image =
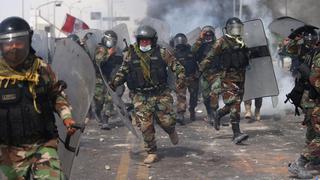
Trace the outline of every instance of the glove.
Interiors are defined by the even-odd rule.
[[[72,118],[68,118],[63,121],[63,122],[67,129],[67,134],[69,135],[73,135],[76,131],[78,129],[72,128],[72,125],[76,124],[75,123],[75,122]]]
[[[205,31],[201,31],[200,34],[200,38],[202,41],[205,37],[205,33],[207,33]]]

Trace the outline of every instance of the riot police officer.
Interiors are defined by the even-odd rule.
[[[96,64],[96,86],[94,98],[94,104],[95,110],[97,117],[101,122],[102,124],[101,128],[107,130],[111,128],[109,124],[109,119],[113,112],[113,105],[111,97],[106,88],[103,81],[101,74],[102,71],[104,77],[107,82],[110,82],[114,77],[119,68],[122,63],[122,55],[118,52],[117,45],[118,38],[116,33],[112,30],[108,30],[104,32],[104,36],[102,37],[101,42],[98,46],[96,50],[94,63]],[[124,91],[124,86],[120,86],[122,87],[117,88],[118,95],[121,97]],[[101,72],[98,68],[99,65],[101,69]]]
[[[215,117],[215,129],[219,131],[220,122],[220,118],[225,115],[230,113],[230,121],[232,126],[233,134],[233,141],[236,145],[248,139],[248,135],[241,132],[239,122],[240,124],[240,105],[244,90],[245,70],[249,62],[248,52],[242,37],[243,28],[243,24],[240,19],[234,17],[227,20],[225,28],[227,33],[221,38],[217,40],[207,58],[203,62],[200,66],[200,71],[213,66],[214,67],[220,69],[221,73],[222,94],[225,107],[217,111],[217,117]]]
[[[29,24],[23,19],[18,17],[9,17],[2,21],[0,27],[0,49],[2,53],[2,57],[0,60],[0,120],[0,142],[2,154],[0,160],[0,168],[9,179],[30,179],[28,178],[37,179],[44,176],[50,179],[60,180],[65,178],[61,170],[57,149],[58,145],[58,134],[55,122],[54,112],[58,113],[67,129],[69,134],[73,134],[76,130],[71,126],[76,123],[72,118],[69,104],[67,100],[61,84],[57,82],[54,74],[49,65],[45,63],[42,59],[36,56],[34,51],[31,46],[31,40],[33,32],[30,28]]]
[[[167,81],[168,74],[167,69],[169,68],[176,73],[178,80],[183,82],[185,74],[183,66],[175,59],[171,52],[157,44],[157,33],[154,28],[147,26],[140,26],[136,32],[136,43],[130,46],[127,51],[122,65],[116,75],[110,86],[114,89],[118,86],[126,82],[128,87],[133,94],[133,101],[135,118],[144,138],[145,146],[148,155],[144,161],[144,163],[152,163],[158,160],[155,136],[155,128],[153,123],[157,122],[164,131],[169,134],[172,144],[178,144],[178,136],[175,127],[176,121],[172,106],[173,106],[173,101]]]
[[[191,47],[188,43],[187,37],[183,33],[179,33],[174,36],[173,40],[174,48],[174,54],[177,60],[184,66],[185,72],[185,82],[181,82],[177,82],[177,122],[183,125],[184,123],[184,115],[187,106],[186,101],[186,93],[187,88],[190,94],[189,103],[190,120],[193,121],[195,120],[195,108],[197,104],[198,92],[199,85],[198,76],[198,65],[196,59],[191,51]],[[181,83],[185,85],[180,88]]]
[[[212,122],[216,109],[218,109],[218,104],[217,95],[212,93],[211,89],[214,82],[218,82],[216,78],[215,77],[216,72],[211,72],[211,70],[209,71],[203,71],[202,75],[200,79],[200,87],[203,99],[204,104],[207,112],[209,122]],[[194,43],[192,47],[192,51],[194,54],[196,60],[200,63],[205,59],[216,41],[215,30],[212,26],[207,25],[202,28],[200,35],[196,42]],[[218,90],[216,91],[219,91],[219,82],[216,88],[214,88]]]

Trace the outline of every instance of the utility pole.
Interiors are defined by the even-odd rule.
[[[287,0],[285,0],[285,14],[287,17]]]
[[[243,0],[239,0],[239,19],[242,19],[242,8]]]
[[[235,17],[236,11],[236,0],[233,0],[233,17]]]

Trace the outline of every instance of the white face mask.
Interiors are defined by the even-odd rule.
[[[141,46],[139,47],[142,52],[146,52],[151,50],[152,49],[151,45],[143,46],[139,45]]]

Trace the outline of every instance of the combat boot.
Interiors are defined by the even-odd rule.
[[[289,163],[288,166],[288,171],[293,174],[297,176],[298,178],[303,179],[309,179],[313,178],[313,175],[305,169],[305,165],[309,162],[304,156],[300,155],[293,163]]]
[[[210,104],[210,100],[204,100],[204,104],[207,112],[207,116],[209,124],[213,126],[214,120],[213,119],[213,115],[214,117]]]
[[[221,114],[218,110],[218,112],[215,112],[213,117],[214,121],[214,126],[215,130],[219,131],[220,130],[220,126],[221,122],[220,123],[221,119]]]
[[[111,128],[110,124],[109,123],[109,117],[108,116],[104,116],[100,119],[102,119],[101,124],[102,122],[101,127],[101,129],[106,130],[110,130]]]
[[[184,113],[180,113],[182,112],[178,113],[176,119],[177,123],[178,123],[183,126],[184,124],[185,126]]]
[[[261,120],[260,109],[261,108],[256,108],[255,111],[255,118],[258,122],[259,121]]]
[[[247,119],[251,119],[252,115],[251,108],[251,104],[246,104],[245,102],[245,118]]]
[[[151,164],[158,161],[159,159],[157,155],[158,154],[148,154],[146,158],[144,160],[144,164]]]
[[[194,109],[193,109],[189,111],[190,113],[190,121],[195,121],[196,120],[195,111]]]
[[[178,135],[176,131],[177,130],[173,130],[175,131],[170,134],[169,135],[170,140],[173,145],[174,145],[178,144],[179,140]]]
[[[241,144],[241,143],[249,138],[248,134],[242,133],[241,133],[239,125],[239,123],[232,123],[233,136],[233,143],[237,144]]]

